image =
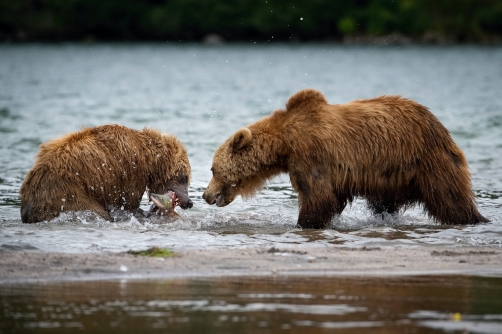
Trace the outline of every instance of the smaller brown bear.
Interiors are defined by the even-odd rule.
[[[385,96],[336,105],[329,105],[322,93],[308,88],[293,95],[286,104],[286,110],[279,110],[257,122],[239,130],[219,147],[214,154],[212,166],[213,177],[203,195],[207,203],[222,207],[232,202],[238,194],[249,197],[262,187],[266,180],[279,173],[288,173],[293,187],[299,194],[299,212],[298,225],[303,228],[326,228],[335,214],[340,214],[348,203],[358,196],[365,197],[374,214],[393,213],[416,204],[421,205],[431,218],[442,224],[472,224],[489,221],[477,211],[466,160],[462,152],[452,139],[449,132],[427,108],[411,100],[396,96]]]
[[[90,210],[107,220],[112,220],[108,210],[120,209],[133,212],[138,209],[144,192],[163,194],[168,193],[173,199],[171,208],[163,208],[171,212],[175,205],[179,205],[184,209],[191,208],[193,204],[188,195],[188,187],[191,177],[191,170],[186,150],[179,140],[169,134],[162,134],[155,130],[146,128],[140,131],[117,125],[105,125],[91,128],[84,128],[80,131],[69,134],[42,144],[34,165],[27,175],[20,190],[21,206],[21,216],[23,223],[32,223],[53,219],[63,212]]]

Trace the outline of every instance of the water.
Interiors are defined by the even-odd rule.
[[[159,44],[107,44],[1,45],[0,51],[0,252],[5,251],[118,252],[155,246],[168,247],[174,250],[220,248],[277,247],[300,244],[304,247],[373,246],[388,247],[399,246],[410,247],[479,245],[502,247],[502,48],[485,46],[403,47],[342,46],[329,44],[296,45],[268,44],[232,44],[218,47],[197,45],[163,43]],[[273,179],[255,199],[246,202],[239,199],[223,209],[205,204],[201,196],[211,177],[210,167],[213,152],[227,137],[238,129],[282,107],[293,93],[308,86],[322,91],[330,103],[339,103],[386,94],[400,94],[426,105],[445,124],[467,157],[480,212],[492,221],[483,225],[444,227],[435,225],[423,215],[420,208],[413,208],[398,216],[381,219],[372,217],[363,200],[357,200],[332,222],[332,228],[318,233],[295,229],[299,203],[286,174]],[[19,189],[41,143],[85,126],[95,126],[108,123],[117,123],[137,129],[152,127],[175,134],[187,147],[193,173],[190,194],[194,202],[193,210],[180,211],[182,218],[172,225],[155,219],[141,220],[131,217],[120,223],[109,223],[90,213],[70,213],[52,221],[31,225],[21,224],[20,216]],[[141,207],[148,208],[145,198]]]
[[[472,333],[498,334],[502,332],[502,278],[453,276],[440,277],[426,276],[425,277],[375,278],[272,277],[215,279],[211,280],[191,279],[160,281],[126,281],[62,282],[31,285],[0,285],[0,333],[63,333],[74,330],[96,333],[110,332],[173,333],[355,333]]]

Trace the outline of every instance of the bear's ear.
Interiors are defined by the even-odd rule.
[[[251,143],[252,135],[251,131],[247,128],[240,128],[233,136],[231,142],[231,146],[234,151],[240,150],[246,147]]]

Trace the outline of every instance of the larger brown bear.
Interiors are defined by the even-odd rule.
[[[237,195],[250,196],[260,189],[266,180],[280,173],[289,173],[293,188],[299,193],[299,210],[298,225],[303,228],[327,228],[333,216],[342,212],[348,202],[358,195],[364,197],[375,214],[394,213],[413,204],[421,204],[430,217],[442,224],[471,224],[488,221],[478,211],[474,200],[467,163],[463,153],[453,141],[448,131],[427,108],[413,101],[397,96],[383,96],[372,99],[354,101],[347,104],[329,105],[323,94],[315,90],[307,89],[294,94],[286,104],[286,110],[279,110],[257,122],[239,130],[222,144],[215,152],[212,165],[213,176],[202,197],[209,203],[224,207],[232,202]]]
[[[184,210],[193,206],[188,194],[188,187],[191,176],[191,170],[186,150],[179,140],[169,134],[162,134],[153,129],[135,130],[117,125],[106,125],[90,128],[84,128],[79,132],[74,132],[41,145],[35,164],[28,173],[20,190],[21,206],[21,215],[23,223],[32,223],[55,218],[63,211],[73,211],[92,210],[107,220],[111,220],[108,208],[117,208],[130,211],[138,210],[145,188],[154,193],[168,193],[174,196],[173,207],[177,202]]]

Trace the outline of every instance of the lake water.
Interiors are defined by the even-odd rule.
[[[134,333],[360,333],[471,333],[502,334],[502,278],[453,276],[442,277],[426,276],[422,277],[377,278],[267,277],[253,278],[189,279],[161,281],[126,281],[64,282],[24,285],[0,285],[0,333],[65,333],[72,331],[91,333],[127,332]]]
[[[161,43],[157,44],[38,44],[0,45],[0,251],[6,251],[115,252],[159,246],[175,250],[217,248],[282,247],[294,244],[306,247],[371,246],[426,247],[430,245],[462,246],[466,245],[502,247],[502,48],[483,46],[343,46],[331,44],[232,44],[221,46]],[[302,88],[314,88],[323,92],[330,103],[339,103],[386,94],[400,94],[424,104],[443,122],[465,154],[470,165],[474,190],[481,212],[492,222],[475,226],[437,226],[423,215],[420,208],[413,208],[395,217],[381,219],[372,217],[363,200],[357,200],[332,222],[332,227],[313,238],[295,228],[298,211],[297,198],[286,174],[271,180],[255,199],[246,202],[239,199],[225,208],[206,205],[201,196],[211,177],[210,167],[213,153],[220,143],[238,129],[282,107],[290,96]],[[179,210],[182,219],[171,225],[154,219],[140,221],[133,217],[119,223],[109,223],[88,213],[67,214],[49,222],[27,225],[21,223],[19,189],[41,143],[79,128],[115,123],[138,129],[152,127],[178,136],[188,149],[193,175],[190,192],[195,207],[186,211]],[[148,208],[145,198],[141,206]]]

